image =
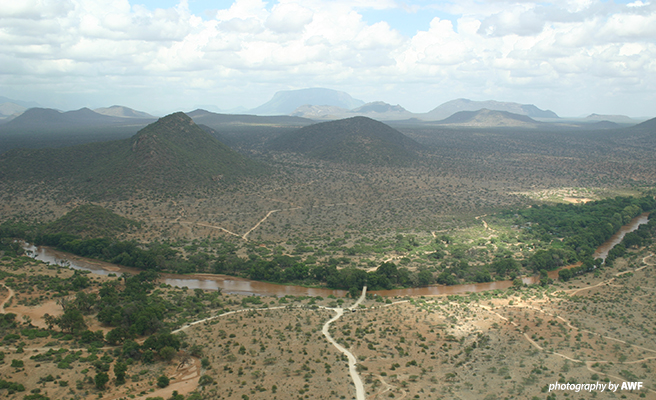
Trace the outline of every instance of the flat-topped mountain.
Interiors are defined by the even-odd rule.
[[[336,162],[359,164],[386,165],[403,165],[415,158],[420,145],[400,132],[382,123],[366,117],[353,117],[346,119],[320,123],[304,127],[296,131],[284,134],[272,141],[270,149],[280,151],[300,153],[312,158]]]
[[[461,111],[477,111],[483,109],[498,111],[503,111],[515,114],[527,116],[533,118],[559,118],[557,114],[549,110],[542,110],[531,104],[522,104],[510,102],[501,102],[492,100],[486,101],[474,101],[467,99],[457,99],[442,104],[429,112],[423,115],[421,119],[428,120],[441,120]]]
[[[286,115],[291,113],[299,107],[304,105],[327,106],[335,106],[346,109],[352,109],[364,105],[363,101],[352,98],[348,93],[324,88],[309,88],[305,89],[284,91],[277,92],[270,101],[260,106],[249,111],[249,113],[261,115]]]
[[[335,106],[326,106],[304,105],[299,107],[290,114],[291,115],[319,120],[332,120],[343,119],[355,116],[364,116],[379,120],[398,120],[410,118],[414,115],[399,105],[396,106],[380,101],[365,104],[350,110]]]
[[[597,114],[593,113],[584,118],[585,120],[594,121],[608,121],[616,123],[635,123],[636,121],[625,115],[609,115]]]
[[[186,114],[193,119],[196,123],[206,125],[215,129],[226,126],[262,126],[266,125],[273,126],[287,126],[296,127],[308,125],[315,122],[310,119],[284,115],[270,116],[262,116],[243,114],[221,114],[207,111],[207,110],[198,109]]]
[[[144,128],[129,139],[100,143],[93,143],[65,148],[32,150],[22,149],[9,151],[0,157],[0,180],[53,181],[72,185],[93,198],[124,196],[136,190],[151,190],[176,193],[184,190],[216,187],[219,182],[233,182],[241,178],[262,173],[264,169],[262,165],[237,153],[213,137],[198,126],[185,113],[179,112],[162,118]]]

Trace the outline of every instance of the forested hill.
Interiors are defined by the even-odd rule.
[[[63,185],[76,191],[76,195],[89,198],[108,198],[129,196],[136,190],[153,190],[163,193],[178,193],[182,191],[214,187],[246,177],[264,173],[264,166],[239,154],[220,142],[195,124],[192,119],[180,111],[162,118],[144,128],[131,138],[112,142],[96,143],[57,149],[43,149],[33,150],[23,149],[13,150],[0,156],[0,180],[19,182],[46,182],[50,184]]]
[[[82,237],[115,237],[119,234],[141,226],[140,222],[123,217],[112,212],[100,206],[91,204],[84,204],[75,208],[63,216],[45,226],[43,230],[43,234],[60,234],[77,236]]]
[[[282,135],[272,141],[269,148],[278,151],[301,153],[309,157],[329,161],[356,164],[366,164],[388,166],[395,166],[408,164],[415,157],[420,147],[418,143],[385,124],[366,117],[355,117],[345,119],[315,124]]]

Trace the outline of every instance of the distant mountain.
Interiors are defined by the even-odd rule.
[[[407,164],[416,157],[417,152],[420,148],[419,144],[396,130],[382,123],[366,117],[353,117],[351,118],[315,124],[284,134],[273,140],[270,146],[271,150],[300,153],[312,158],[336,162],[342,162],[354,164],[366,164],[390,166]]]
[[[615,142],[626,146],[652,149],[656,149],[656,118],[652,118],[639,124],[626,128],[609,132],[613,136],[609,137]]]
[[[98,108],[93,110],[95,112],[102,115],[123,118],[153,119],[155,119],[155,117],[147,113],[139,111],[134,110],[130,108],[122,106],[114,105],[114,106],[102,108]]]
[[[656,135],[656,118],[653,118],[648,120],[629,128],[629,130],[636,131],[640,131],[654,133],[652,134]]]
[[[5,103],[11,103],[24,107],[25,109],[37,107],[41,107],[40,106],[37,102],[31,101],[23,101],[9,98],[2,96],[0,96],[0,104]]]
[[[350,110],[335,106],[320,106],[304,105],[299,107],[290,114],[291,115],[320,120],[331,120],[342,119],[357,116],[364,116],[379,120],[397,120],[410,118],[414,115],[399,105],[394,106],[387,103],[378,101],[365,104]]]
[[[589,115],[584,119],[591,121],[608,121],[616,123],[635,123],[636,121],[627,116],[623,115],[601,115],[593,113]]]
[[[32,108],[27,110],[17,117],[3,125],[1,129],[40,129],[51,130],[56,128],[60,128],[76,126],[101,125],[108,125],[124,122],[124,119],[100,114],[93,111],[87,108],[83,108],[75,111],[61,112],[57,110],[45,108]]]
[[[428,120],[441,120],[461,111],[476,111],[484,109],[509,112],[514,114],[523,115],[534,118],[559,118],[557,114],[549,110],[542,110],[533,105],[525,105],[517,103],[508,102],[488,101],[474,101],[466,99],[457,99],[442,104],[429,112],[421,116],[421,119]]]
[[[331,120],[342,119],[348,116],[350,110],[338,106],[316,105],[305,104],[295,109],[290,115],[305,118],[319,120]]]
[[[511,112],[483,109],[476,111],[460,111],[445,119],[435,122],[439,124],[466,127],[515,127],[532,128],[537,127],[540,123],[527,116],[510,113]]]
[[[606,120],[601,120],[597,122],[593,122],[586,126],[584,126],[584,128],[591,129],[616,129],[620,127],[620,125],[615,122],[610,121]]]
[[[177,193],[187,190],[216,187],[219,182],[233,182],[244,177],[264,173],[262,165],[235,152],[203,130],[181,111],[162,118],[142,129],[131,138],[117,141],[94,143],[64,148],[31,150],[21,149],[12,150],[0,156],[0,179],[39,182],[53,182],[59,185],[72,185],[77,195],[92,198],[128,197],[140,190],[151,190],[163,193]]]
[[[365,103],[364,105],[351,110],[354,113],[364,113],[362,114],[371,113],[404,113],[409,112],[399,105],[394,106],[390,104],[381,101]]]
[[[25,111],[27,108],[18,104],[10,102],[0,103],[0,118],[6,118],[13,115],[19,114]]]
[[[364,105],[363,101],[352,98],[348,93],[322,88],[310,88],[298,90],[282,91],[277,92],[270,101],[248,112],[252,114],[263,115],[288,115],[302,105],[336,106],[341,108],[352,109]]]
[[[268,125],[277,127],[282,126],[296,127],[305,126],[314,123],[312,120],[293,116],[282,115],[270,116],[262,116],[242,114],[219,114],[199,109],[187,113],[196,123],[203,124],[215,129],[218,129],[225,126],[246,126],[250,125],[255,126],[259,126]]]

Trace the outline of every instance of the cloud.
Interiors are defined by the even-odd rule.
[[[313,12],[307,8],[303,7],[298,4],[291,3],[283,4],[276,4],[273,8],[265,23],[265,26],[273,31],[282,33],[299,32],[303,30],[306,25],[312,21],[313,17]]]
[[[4,88],[52,87],[48,77],[67,77],[56,86],[70,93],[97,91],[98,95],[159,84],[176,93],[199,92],[205,85],[209,104],[216,97],[212,93],[226,93],[220,101],[256,105],[276,90],[313,86],[326,86],[349,91],[353,87],[365,94],[384,90],[378,99],[398,93],[407,93],[405,107],[431,102],[430,108],[439,100],[413,97],[415,85],[437,88],[446,98],[483,96],[496,90],[501,94],[524,96],[528,93],[567,93],[573,85],[592,94],[621,81],[626,91],[656,91],[656,6],[641,0],[625,5],[594,0],[568,1],[479,1],[437,2],[428,6],[388,0],[331,1],[313,0],[280,0],[269,4],[260,0],[235,0],[229,7],[199,16],[190,12],[185,1],[169,9],[149,9],[124,0],[30,0],[8,3],[0,8],[0,53],[3,59],[0,83]],[[367,10],[394,10],[398,12],[436,12],[457,16],[452,20],[435,16],[429,26],[408,38],[390,20],[367,24],[360,13]],[[162,96],[158,101],[182,101],[185,96]]]

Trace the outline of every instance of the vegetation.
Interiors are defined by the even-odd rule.
[[[60,185],[71,187],[83,192],[87,198],[100,199],[124,197],[134,194],[134,190],[151,190],[170,193],[178,193],[183,190],[196,190],[234,181],[239,178],[264,173],[260,164],[236,153],[204,131],[183,113],[175,113],[145,127],[130,139],[100,143],[94,143],[58,149],[12,150],[0,156],[0,176],[5,180],[27,182],[56,181]]]
[[[113,237],[120,233],[139,228],[142,224],[141,223],[118,215],[100,206],[91,204],[87,204],[78,206],[60,218],[50,223],[42,229],[43,234],[56,234],[86,237]]]
[[[269,147],[274,150],[301,153],[313,158],[335,162],[343,162],[351,164],[368,164],[382,166],[395,166],[406,165],[415,157],[420,145],[396,130],[382,123],[366,117],[355,117],[341,120],[321,123],[304,127],[296,131],[283,134],[276,138]]]

